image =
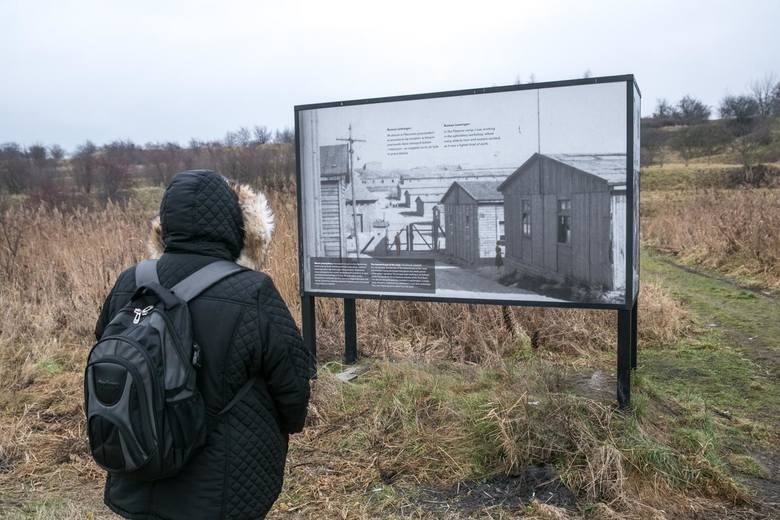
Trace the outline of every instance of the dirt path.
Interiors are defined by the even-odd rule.
[[[643,274],[662,278],[672,289],[705,323],[708,327],[717,329],[739,347],[766,372],[773,375],[780,375],[780,300],[771,295],[743,287],[732,281],[708,272],[699,272],[691,268],[674,263],[668,256],[647,256],[643,258]]]
[[[678,265],[669,257],[652,254],[642,254],[642,276],[658,279],[684,301],[703,331],[702,339],[689,345],[667,350],[640,353],[640,361],[650,376],[659,380],[666,377],[666,385],[678,391],[690,391],[701,396],[719,415],[726,437],[733,430],[734,453],[748,453],[761,466],[757,474],[744,476],[743,480],[768,504],[780,507],[780,300],[773,296],[742,287],[732,281],[709,272],[704,272]],[[739,428],[746,423],[763,431],[758,440],[740,436]]]

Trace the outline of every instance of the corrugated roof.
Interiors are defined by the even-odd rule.
[[[462,182],[458,181],[457,184],[473,198],[479,202],[503,202],[503,194],[496,190],[501,183],[501,181],[466,181]]]
[[[441,198],[442,203],[456,185],[462,189],[478,203],[503,203],[503,194],[496,190],[501,183],[500,181],[454,181]]]
[[[429,203],[436,203],[440,202],[441,196],[434,194],[422,194],[420,195],[416,195],[414,199],[415,200],[419,198],[420,199],[424,202]]]
[[[374,202],[378,200],[378,196],[374,193],[368,190],[361,178],[359,174],[355,174],[355,184],[354,189],[356,198],[359,203],[364,202],[362,203]],[[344,193],[345,201],[352,202],[352,187],[347,184],[344,189]]]
[[[332,145],[320,146],[320,164],[321,176],[326,177],[346,174],[348,169],[348,151],[346,143],[345,144]]]
[[[590,174],[606,180],[611,185],[626,184],[626,154],[541,154],[544,156]]]

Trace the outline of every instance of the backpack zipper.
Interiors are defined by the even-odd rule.
[[[138,324],[143,316],[144,317],[150,313],[154,307],[150,305],[142,309],[140,308],[136,308],[133,310],[134,314],[133,324]]]

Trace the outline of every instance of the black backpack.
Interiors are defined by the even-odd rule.
[[[155,260],[146,260],[137,265],[135,272],[137,290],[129,302],[109,323],[100,339],[90,351],[85,372],[85,409],[90,449],[94,460],[110,473],[143,480],[154,480],[173,475],[180,471],[195,449],[206,441],[206,409],[196,383],[196,373],[200,365],[200,348],[194,343],[190,314],[187,303],[216,282],[245,269],[230,261],[216,261],[195,272],[168,290],[161,286],[157,277]]]

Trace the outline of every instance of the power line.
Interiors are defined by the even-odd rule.
[[[353,227],[353,232],[356,250],[356,257],[359,258],[360,254],[360,248],[358,234],[356,203],[355,184],[353,164],[353,156],[354,152],[353,145],[356,142],[366,142],[366,140],[360,139],[353,139],[351,122],[349,126],[349,134],[348,138],[337,138],[336,141],[344,141],[348,143],[348,172],[347,177],[351,185],[352,199]]]

